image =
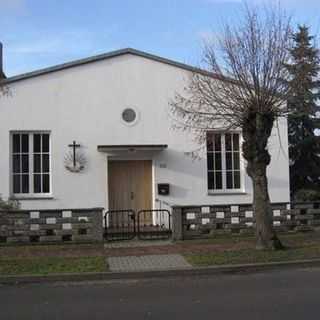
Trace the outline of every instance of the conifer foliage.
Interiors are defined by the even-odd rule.
[[[320,93],[320,83],[319,79],[320,73],[320,60],[319,51],[313,43],[315,38],[309,34],[309,27],[300,24],[296,33],[293,34],[293,46],[290,50],[291,58],[290,64],[287,64],[286,67],[290,75],[288,83],[290,87],[291,96],[288,101],[289,114],[288,119],[289,147],[291,192],[293,197],[299,190],[317,190],[320,186],[320,137],[316,135],[316,129],[320,129],[320,122],[317,116],[320,111],[319,103]]]

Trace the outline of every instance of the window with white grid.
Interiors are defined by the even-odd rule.
[[[29,195],[50,194],[51,190],[50,149],[50,134],[46,132],[13,132],[11,136],[12,164],[11,166],[12,176],[12,193],[15,195]]]
[[[240,162],[241,155],[240,148],[240,134],[237,132],[224,133],[208,132],[207,135],[207,159],[208,181],[208,191],[241,191],[242,189],[241,167]]]

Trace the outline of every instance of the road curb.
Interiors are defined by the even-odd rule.
[[[311,260],[302,260],[286,262],[259,263],[253,264],[228,265],[211,267],[203,267],[178,269],[146,271],[126,272],[111,272],[89,273],[56,274],[43,276],[30,275],[20,276],[0,276],[0,285],[6,285],[39,283],[66,282],[95,281],[122,280],[137,279],[135,280],[158,278],[183,277],[192,276],[203,276],[229,274],[246,273],[251,273],[281,269],[305,268],[310,267],[320,267],[320,259],[315,259]]]

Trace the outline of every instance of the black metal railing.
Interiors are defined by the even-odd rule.
[[[138,212],[137,227],[138,235],[139,239],[143,240],[160,239],[166,239],[170,238],[172,233],[171,224],[171,215],[169,211],[164,209],[156,209],[154,210],[141,210]],[[152,220],[150,221],[150,215]]]
[[[130,209],[126,210],[113,210],[107,211],[104,217],[104,221],[105,231],[104,236],[106,240],[129,240],[133,239],[136,235],[136,221],[135,223],[136,218],[135,211]]]
[[[171,215],[169,211],[164,209],[146,210],[141,210],[136,213],[135,211],[130,209],[131,210],[111,210],[106,213],[104,218],[105,220],[105,240],[130,240],[136,237],[141,240],[168,239],[172,236],[172,227]]]

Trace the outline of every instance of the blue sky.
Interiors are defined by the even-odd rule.
[[[183,62],[190,64],[199,65],[201,61],[201,46],[203,39],[218,32],[222,22],[226,19],[231,23],[236,23],[241,11],[241,0],[66,0],[0,0],[0,40],[4,45],[4,65],[5,73],[9,76],[109,51],[126,47],[131,47]],[[320,0],[282,0],[282,6],[295,17],[295,21],[312,25],[313,32],[320,33]],[[248,3],[260,4],[264,0],[247,0]]]

